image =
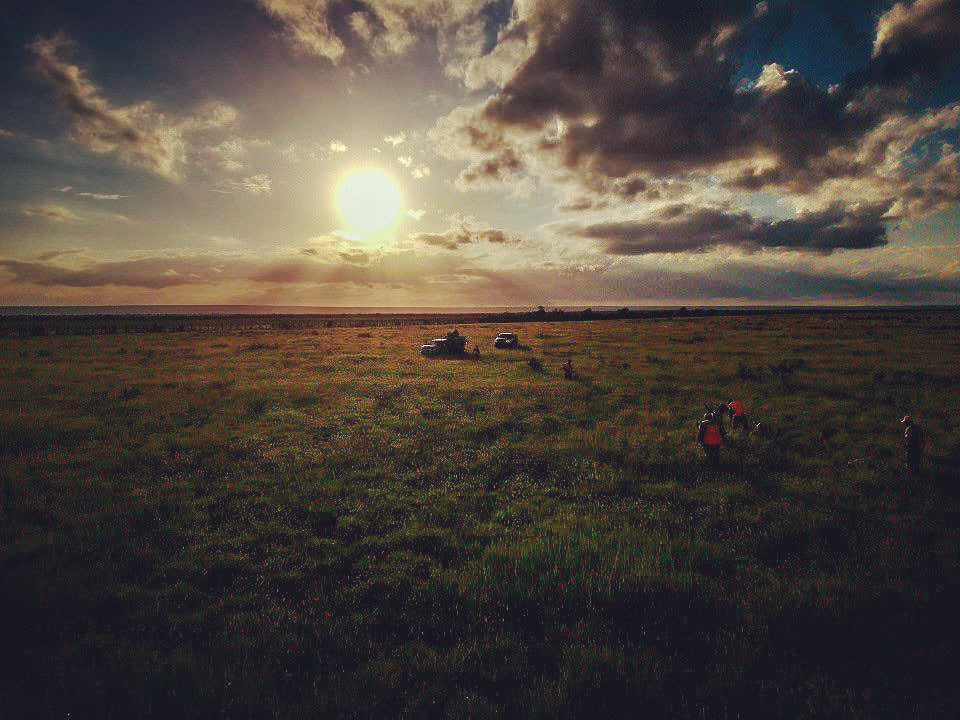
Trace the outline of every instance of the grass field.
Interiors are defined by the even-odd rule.
[[[157,334],[0,339],[0,717],[143,718],[349,717],[955,718],[960,697],[960,499],[960,313],[911,313],[868,316],[811,316],[460,326],[484,351],[481,361],[420,358],[415,348],[440,333],[440,327],[338,328],[242,335]],[[743,399],[767,430],[726,447],[720,472],[706,470],[695,437],[705,402]],[[920,477],[904,478],[899,420],[906,410],[916,415],[933,444]],[[495,352],[489,343],[498,330],[517,331],[527,349]],[[571,356],[578,378],[564,381],[559,363]]]

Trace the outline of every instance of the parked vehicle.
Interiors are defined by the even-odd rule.
[[[503,332],[497,335],[494,341],[494,347],[504,349],[513,348],[517,348],[519,344],[518,337],[512,333]]]
[[[445,355],[451,356],[465,354],[467,338],[460,334],[458,330],[453,330],[444,337],[435,339],[428,343],[421,346],[420,350],[420,354],[426,357],[433,357]]]

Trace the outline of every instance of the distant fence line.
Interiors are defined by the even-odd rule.
[[[733,308],[690,308],[635,310],[624,308],[617,310],[590,310],[565,311],[560,309],[526,312],[516,312],[437,314],[402,313],[398,314],[225,314],[221,315],[193,314],[148,315],[138,314],[0,316],[0,336],[24,337],[52,335],[103,335],[137,333],[186,333],[223,335],[283,331],[301,331],[340,327],[393,327],[407,325],[447,325],[493,323],[505,324],[544,321],[578,322],[603,320],[696,318],[726,316],[760,316],[764,315],[905,313],[910,314],[957,311],[957,307],[936,306],[920,307],[812,307]]]

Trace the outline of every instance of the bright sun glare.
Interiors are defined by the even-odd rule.
[[[398,221],[401,210],[401,195],[397,183],[385,173],[375,168],[364,168],[352,171],[343,177],[337,185],[335,199],[337,211],[349,230],[361,239],[381,233],[393,227]]]

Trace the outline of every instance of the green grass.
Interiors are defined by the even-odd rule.
[[[852,316],[801,316],[525,324],[513,328],[530,350],[494,351],[492,325],[459,328],[484,351],[481,361],[423,359],[415,348],[440,332],[432,327],[340,328],[227,336],[174,334],[0,339],[0,717],[382,717],[947,718],[958,704],[960,465],[960,315],[906,313]],[[727,447],[719,473],[706,469],[696,443],[696,426],[706,402],[744,400],[767,431]],[[903,478],[899,417],[913,412],[934,443],[921,477]],[[578,378],[564,382],[559,364],[569,356]]]

